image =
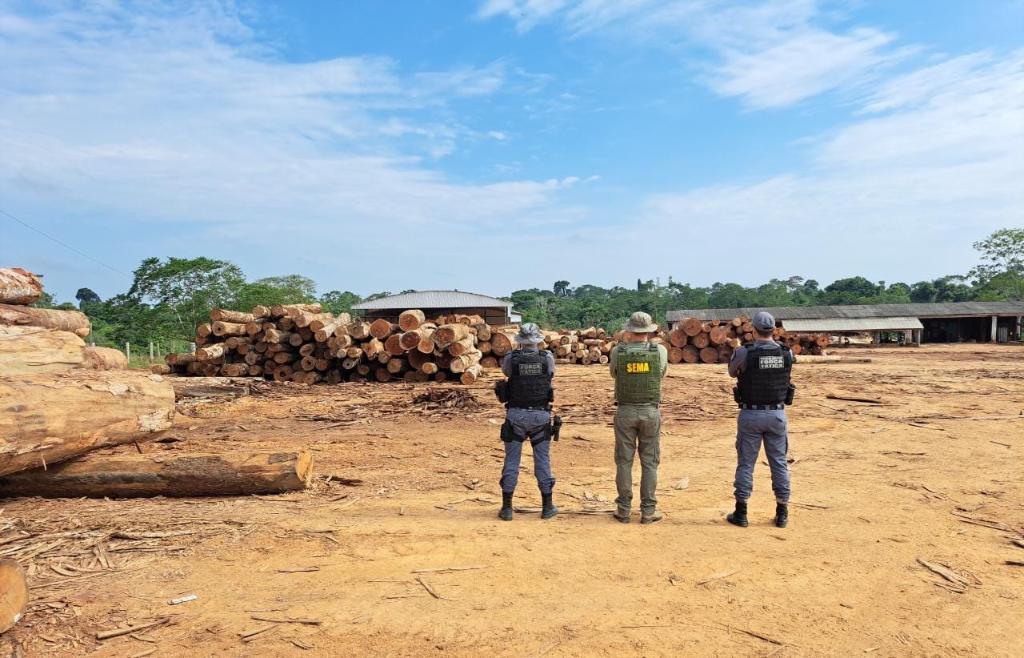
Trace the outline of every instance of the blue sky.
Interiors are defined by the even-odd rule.
[[[146,256],[213,256],[234,261],[252,278],[300,272],[316,280],[321,291],[456,288],[498,294],[566,279],[574,284],[629,285],[639,277],[707,284],[722,280],[750,284],[797,275],[825,282],[853,274],[910,282],[968,270],[976,261],[970,244],[1000,227],[1021,226],[1024,196],[1024,2],[761,0],[520,0],[373,2],[34,3],[0,0],[0,208],[89,256],[64,248],[0,214],[0,262],[42,272],[49,289],[65,300],[84,285],[106,297],[128,288],[131,270]]]

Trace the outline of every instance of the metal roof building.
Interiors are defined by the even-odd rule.
[[[429,317],[454,314],[481,315],[488,324],[498,325],[521,322],[521,318],[513,309],[512,302],[481,294],[452,290],[434,290],[404,293],[364,302],[352,306],[353,310],[361,312],[364,317],[369,319],[384,318],[395,322],[401,312],[411,309],[420,309]]]
[[[741,315],[752,317],[758,311],[765,310],[771,313],[779,324],[788,331],[816,333],[839,333],[872,332],[877,335],[883,332],[911,332],[913,342],[956,342],[968,340],[1005,342],[1012,339],[1019,339],[1021,334],[1021,319],[1024,315],[1024,302],[952,302],[944,303],[886,304],[681,310],[668,312],[668,322],[677,322],[688,317],[704,320],[728,320]]]

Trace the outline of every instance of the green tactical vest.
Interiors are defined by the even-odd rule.
[[[620,404],[659,404],[661,399],[661,360],[657,345],[648,343],[638,343],[634,344],[621,344],[616,354],[615,400]]]

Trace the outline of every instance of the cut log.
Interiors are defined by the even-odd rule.
[[[28,590],[25,572],[16,560],[6,559],[0,559],[0,634],[4,633],[20,621],[23,615],[28,602]]]
[[[25,305],[36,303],[43,295],[43,286],[40,276],[21,268],[0,268],[0,303],[6,304]]]
[[[692,344],[699,349],[703,349],[709,346],[710,342],[709,334],[702,332],[692,337]]]
[[[362,321],[354,321],[347,326],[348,334],[355,340],[364,340],[371,337],[370,334],[370,324]]]
[[[679,325],[687,336],[693,337],[701,333],[703,326],[700,320],[691,317],[683,320]]]
[[[248,313],[224,309],[215,308],[210,311],[210,319],[214,322],[218,321],[247,324],[246,323],[254,322],[259,318],[253,313]]]
[[[270,315],[270,308],[266,306],[262,305],[256,305],[251,309],[251,313],[255,318],[260,319],[268,318]]]
[[[174,391],[167,379],[153,374],[129,371],[104,371],[76,370],[58,374],[28,374],[13,376],[0,376],[0,395],[5,411],[0,416],[0,475],[56,463],[96,448],[149,438],[171,427],[174,414]]]
[[[313,303],[309,304],[297,304],[273,305],[270,309],[270,315],[276,317],[290,317],[293,313],[298,312],[321,313],[323,309],[319,303]]]
[[[688,343],[689,335],[681,328],[675,328],[669,335],[669,341],[672,346],[678,348],[684,347]]]
[[[207,361],[223,357],[226,351],[226,346],[222,343],[215,343],[213,344],[197,348],[196,355],[198,361]]]
[[[313,333],[325,325],[325,324],[334,320],[334,316],[329,313],[312,313],[304,311],[298,311],[291,314],[290,316],[294,321],[297,327],[308,327]]]
[[[471,335],[448,344],[447,348],[450,355],[455,356],[460,356],[468,353],[476,349],[476,339]]]
[[[692,345],[688,345],[682,348],[683,352],[683,362],[690,364],[698,363],[700,359],[700,350]]]
[[[460,382],[465,385],[473,384],[482,376],[483,370],[482,365],[476,364],[469,367],[460,374]]]
[[[212,333],[216,336],[242,336],[247,335],[246,324],[242,323],[219,321],[212,322]]]
[[[81,337],[87,337],[91,331],[91,324],[87,316],[78,311],[68,310],[45,309],[7,304],[0,304],[0,325],[13,326],[31,326],[74,333]]]
[[[85,360],[85,342],[72,332],[47,330],[39,327],[0,326],[0,373],[5,375],[25,373],[52,373],[68,371],[72,368],[82,367]]]
[[[424,323],[426,318],[424,312],[417,309],[404,311],[400,314],[398,323],[400,328],[404,332],[412,331],[418,328]]]
[[[159,496],[206,496],[266,494],[302,490],[308,486],[312,477],[312,459],[309,452],[284,452],[201,454],[170,455],[166,454],[90,456],[50,467],[0,477],[0,497],[39,496],[49,498],[76,497],[99,497],[124,498]]]
[[[126,355],[119,350],[113,348],[101,347],[84,347],[84,367],[96,370],[122,370],[128,368],[128,360]]]
[[[251,391],[251,380],[244,378],[214,377],[196,377],[192,378],[168,378],[176,399],[195,398],[234,398],[249,395]]]
[[[389,321],[383,318],[379,318],[370,324],[369,332],[371,336],[382,340],[387,338],[394,332],[395,326]]]
[[[515,349],[515,334],[508,332],[493,332],[491,338],[491,350],[494,355],[498,357],[502,357]]]
[[[699,354],[700,362],[710,364],[717,363],[719,358],[719,354],[717,349],[712,347],[706,347],[701,349]]]
[[[727,326],[720,325],[712,328],[709,334],[710,343],[717,346],[725,343],[728,338],[729,331]]]
[[[452,324],[445,324],[438,327],[434,334],[434,342],[438,347],[445,348],[452,343],[467,337],[471,336],[471,331],[468,325],[460,323],[454,323]]]
[[[682,363],[684,354],[683,348],[674,346],[668,349],[668,355],[669,363],[674,364]]]
[[[471,367],[478,364],[482,358],[482,354],[478,350],[455,357],[451,358],[448,368],[454,373],[460,373],[464,372]]]
[[[490,326],[483,322],[474,325],[471,327],[475,330],[478,341],[489,341],[491,336],[491,330]]]
[[[402,334],[397,334],[397,333],[388,336],[384,343],[385,351],[392,356],[400,356],[406,352],[401,343]]]

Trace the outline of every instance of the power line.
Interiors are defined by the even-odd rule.
[[[89,255],[53,236],[37,228],[0,208],[0,213],[31,230],[77,254],[102,266],[114,272],[126,276],[130,275],[101,261]]]

